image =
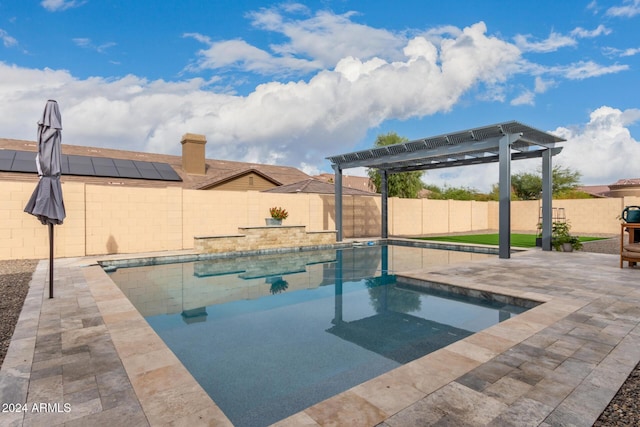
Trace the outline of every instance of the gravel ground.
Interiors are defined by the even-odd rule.
[[[38,261],[34,260],[0,261],[0,365],[4,359],[12,335],[28,290],[29,283]],[[640,363],[630,375],[608,406],[594,425],[598,427],[609,426],[640,426],[640,405],[638,401],[640,394]],[[615,238],[585,243],[583,251],[614,254],[619,254],[619,238]]]
[[[0,365],[2,364],[8,348],[14,329],[22,308],[29,287],[29,283],[38,261],[36,260],[13,260],[11,261],[0,261]]]

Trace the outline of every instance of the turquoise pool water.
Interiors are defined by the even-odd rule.
[[[522,312],[525,308],[407,285],[397,278],[393,273],[440,263],[460,262],[489,256],[395,246],[371,246],[235,258],[119,269],[110,275],[168,346],[236,426],[265,426],[282,419],[329,397]]]

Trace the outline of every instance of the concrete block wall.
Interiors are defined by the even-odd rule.
[[[577,234],[606,234],[619,232],[620,216],[625,206],[640,205],[640,197],[626,197],[621,198],[580,199],[553,200],[553,208],[563,208],[566,219],[571,225],[571,232]],[[511,230],[535,230],[536,226],[539,221],[539,215],[541,203],[538,199],[533,201],[512,201]]]
[[[422,217],[422,234],[433,234],[446,233],[449,229],[449,200],[434,200],[422,199],[421,207]],[[405,231],[410,232],[410,229]]]
[[[48,226],[42,225],[37,218],[24,212],[24,208],[35,188],[36,184],[29,182],[9,182],[0,183],[0,259],[41,259],[49,257],[49,245]],[[85,203],[84,184],[78,183],[64,183],[62,187],[67,217],[62,226],[54,226],[54,255],[60,257],[82,256],[85,252],[85,241],[84,237],[85,217],[84,209]]]
[[[183,190],[183,218],[182,245],[183,249],[193,248],[193,236],[203,235],[238,234],[238,227],[252,224],[257,225],[257,220],[250,220],[249,214],[254,208],[250,204],[251,196],[256,192],[233,192],[229,191],[219,192],[215,191]]]
[[[175,187],[161,189],[95,185],[63,181],[62,185],[67,215],[63,225],[55,227],[55,257],[61,257],[189,249],[194,249],[194,236],[203,235],[238,234],[238,227],[262,227],[271,207],[282,206],[291,214],[283,224],[305,226],[307,231],[335,231],[335,201],[333,195],[187,190]],[[396,236],[436,234],[498,229],[499,206],[497,202],[479,202],[390,198],[389,203],[389,233]],[[48,257],[48,229],[34,217],[22,211],[35,187],[34,183],[3,180],[0,184],[0,259],[43,259]],[[554,200],[554,206],[563,208],[575,234],[604,233],[617,234],[620,229],[619,216],[625,206],[640,205],[640,196],[623,198],[564,200]],[[381,201],[379,196],[343,196],[343,236],[361,238],[380,236],[381,224]],[[511,230],[534,232],[538,224],[540,201],[513,201],[511,212]]]
[[[389,223],[389,231],[391,235],[403,236],[459,232],[479,230],[485,230],[489,228],[489,211],[487,202],[444,200],[410,199],[390,198],[389,203],[390,218]]]
[[[533,200],[529,201],[512,201],[511,214],[511,226],[512,230],[522,231],[529,230],[536,230],[539,220],[539,216],[541,204],[540,200]],[[499,203],[495,201],[496,207],[496,215],[499,216]],[[498,229],[497,217],[496,222],[495,229]],[[553,204],[554,207],[560,201],[556,201]]]
[[[167,238],[168,228],[167,220],[169,203],[167,189],[155,189],[149,192],[149,189],[133,187],[87,186],[86,199],[86,254],[89,255],[142,252],[169,249]]]

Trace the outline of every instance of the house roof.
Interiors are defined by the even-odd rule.
[[[347,187],[366,191],[375,192],[375,187],[369,177],[358,176],[342,174],[342,183],[343,187]],[[313,177],[326,182],[332,183],[335,176],[335,173],[324,173]]]
[[[610,185],[609,187],[616,186],[640,186],[640,178],[635,178],[633,179],[621,179]]]
[[[315,178],[310,178],[305,180],[286,185],[279,186],[268,190],[264,190],[263,192],[276,193],[303,193],[326,194],[335,194],[335,185]],[[372,196],[379,195],[376,193],[343,186],[343,194],[348,195],[367,195]]]
[[[588,186],[578,186],[578,190],[582,191],[592,196],[597,197],[608,197],[610,190],[609,186],[605,185],[592,185]]]
[[[248,167],[235,171],[231,170],[227,173],[218,175],[204,181],[195,184],[192,188],[197,189],[207,189],[212,187],[218,185],[231,181],[239,177],[246,175],[250,173],[254,173],[261,176],[275,185],[279,186],[283,184],[281,182],[276,180],[254,167]]]
[[[166,163],[177,173],[182,180],[173,182],[149,179],[137,179],[91,176],[79,176],[63,175],[61,180],[101,184],[153,187],[180,186],[184,188],[193,189],[207,188],[226,181],[250,171],[254,171],[275,183],[288,184],[311,178],[307,174],[294,167],[211,159],[206,159],[206,175],[189,175],[182,169],[182,156],[111,149],[103,148],[62,144],[62,154],[74,156],[86,156],[149,162]],[[33,152],[37,152],[37,143],[33,141],[0,138],[0,150],[11,150]],[[34,173],[4,172],[0,171],[0,179],[36,181],[38,176]]]

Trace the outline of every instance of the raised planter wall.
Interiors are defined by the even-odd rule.
[[[336,231],[321,231],[307,232],[305,226],[285,226],[243,227],[238,228],[239,233],[235,235],[194,236],[194,249],[201,253],[219,253],[239,251],[248,251],[279,248],[287,248],[336,244]]]

